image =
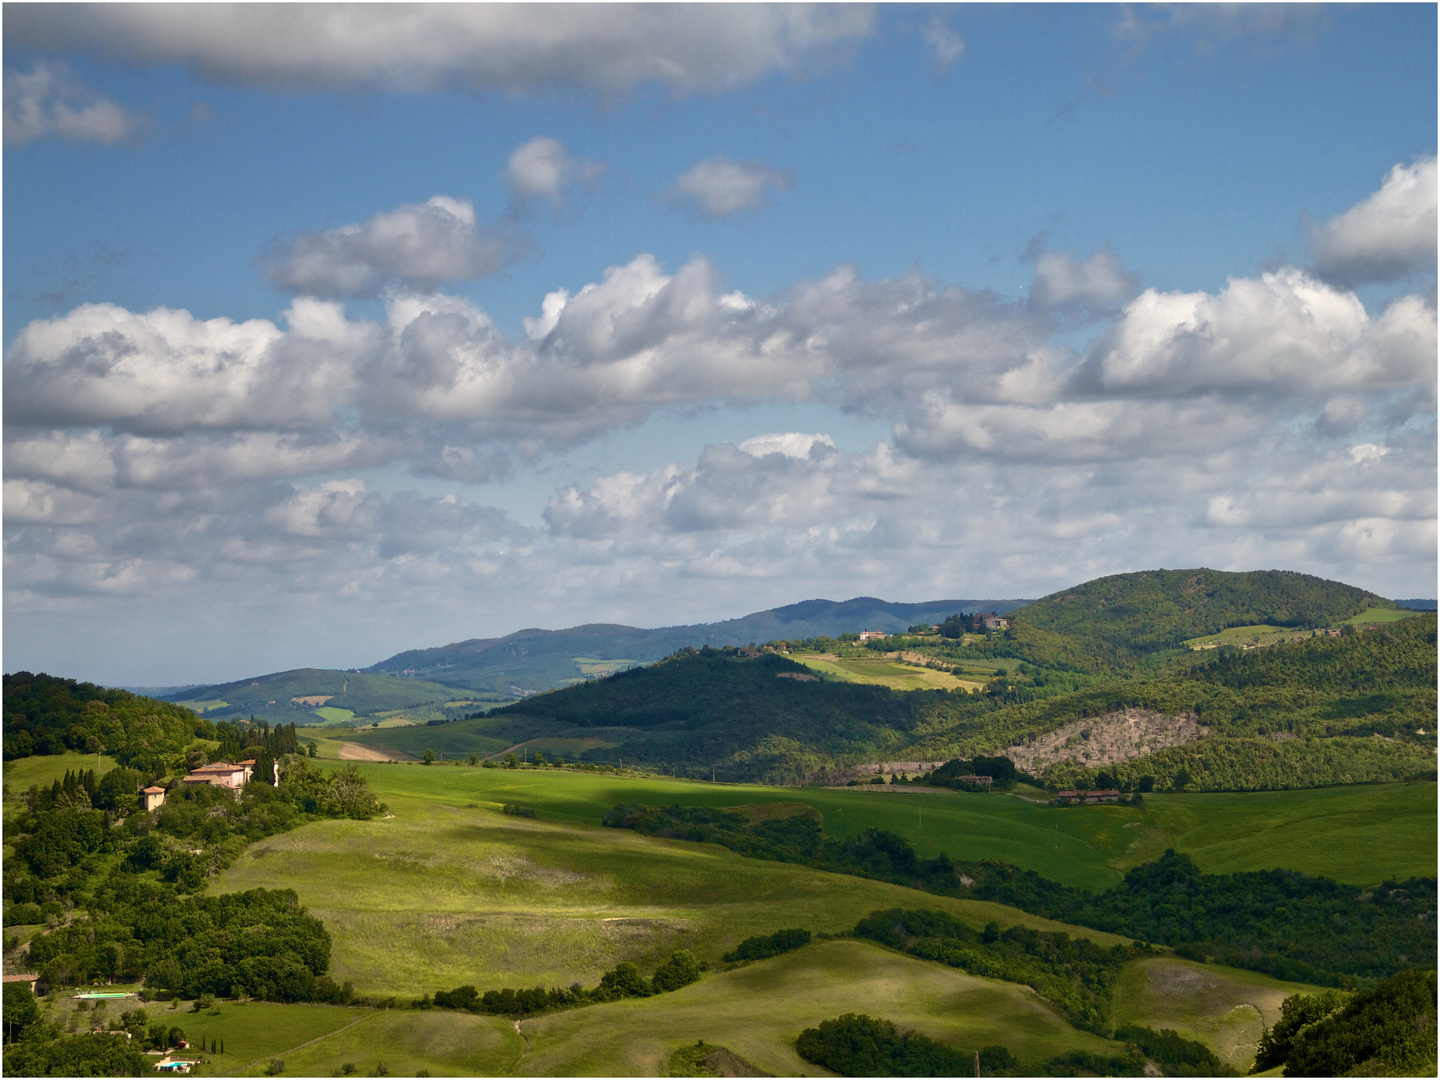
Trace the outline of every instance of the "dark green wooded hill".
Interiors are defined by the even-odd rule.
[[[1087,666],[1130,668],[1153,654],[1182,648],[1187,639],[1213,634],[1232,627],[1262,625],[1302,629],[1334,626],[1368,608],[1395,608],[1395,603],[1359,588],[1295,572],[1274,570],[1236,573],[1204,569],[1156,570],[1103,577],[1043,598],[1012,613],[1010,637],[1021,652],[1039,662],[1065,662]]]
[[[106,689],[90,683],[21,671],[3,676],[3,743],[5,760],[40,754],[60,754],[68,750],[95,753],[98,746],[121,762],[144,770],[156,767],[163,756],[181,751],[196,737],[214,737],[207,724],[186,708],[116,689]]]
[[[842,758],[864,759],[891,755],[913,741],[912,731],[921,724],[962,704],[985,705],[972,695],[922,691],[901,693],[884,687],[818,680],[804,667],[776,654],[746,657],[733,650],[707,649],[685,649],[660,663],[507,705],[487,716],[487,733],[503,731],[518,739],[535,735],[594,734],[616,744],[597,756],[707,769],[713,765],[725,768],[728,779],[761,779],[778,782],[801,779]]]

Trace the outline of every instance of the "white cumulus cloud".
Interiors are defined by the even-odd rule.
[[[1434,157],[1421,158],[1409,166],[1396,164],[1386,176],[1380,189],[1342,214],[1312,227],[1310,238],[1315,265],[1323,277],[1345,284],[1395,280],[1413,272],[1435,274],[1437,255],[1437,163]]]
[[[699,162],[679,178],[668,194],[668,198],[678,205],[689,206],[708,216],[719,218],[730,217],[744,210],[756,208],[765,201],[767,188],[785,189],[791,186],[792,178],[788,172],[777,170],[760,161],[734,162],[721,154]]]
[[[322,232],[305,233],[288,240],[265,262],[265,273],[278,287],[324,297],[367,297],[397,286],[427,289],[446,282],[472,279],[494,273],[512,259],[520,246],[518,239],[478,228],[473,203],[438,194],[422,204],[407,204],[375,215],[367,221]]]
[[[592,183],[605,172],[603,162],[578,160],[570,155],[559,139],[538,136],[516,148],[509,157],[504,176],[513,198],[521,204],[534,200],[545,200],[558,207],[564,203],[566,189],[575,182]]]
[[[1119,258],[1111,250],[1094,251],[1084,262],[1079,262],[1071,252],[1041,251],[1036,257],[1035,273],[1031,289],[1031,302],[1043,308],[1058,308],[1082,305],[1101,310],[1114,307],[1135,294],[1138,284],[1136,276],[1125,270]]]

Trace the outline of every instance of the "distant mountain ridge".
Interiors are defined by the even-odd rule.
[[[720,622],[645,629],[613,624],[588,624],[562,630],[525,629],[499,638],[473,639],[433,648],[404,651],[363,670],[367,673],[421,678],[513,699],[520,694],[553,688],[591,676],[658,660],[684,647],[743,645],[778,639],[792,640],[867,630],[898,632],[920,623],[937,623],[950,614],[994,611],[1004,614],[1031,601],[1019,599],[997,600],[955,599],[900,604],[871,597],[859,597],[841,602],[813,599]]]
[[[495,705],[661,659],[683,647],[740,645],[771,640],[831,636],[868,629],[896,633],[921,622],[935,623],[956,612],[994,611],[1004,614],[1030,601],[955,599],[906,604],[859,596],[844,602],[814,599],[721,622],[645,629],[617,624],[588,624],[560,630],[525,629],[498,638],[472,639],[437,647],[404,651],[367,668],[349,671],[301,668],[217,684],[183,686],[159,696],[168,701],[183,702],[209,716],[251,715],[273,721],[306,721],[314,707],[304,699],[326,697],[325,706],[365,716],[403,709],[412,720],[449,718],[482,705]]]

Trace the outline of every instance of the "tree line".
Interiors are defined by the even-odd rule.
[[[749,824],[741,814],[715,808],[621,804],[606,813],[604,825],[695,842],[717,843],[748,857],[806,864],[824,870],[881,880],[944,895],[993,901],[1056,920],[1128,936],[1136,940],[1190,948],[1196,955],[1289,980],[1336,986],[1386,977],[1410,966],[1435,966],[1436,879],[1420,878],[1388,882],[1369,890],[1293,871],[1277,870],[1215,875],[1202,874],[1189,856],[1169,850],[1158,860],[1129,870],[1120,884],[1097,894],[1046,879],[1036,872],[997,862],[953,860],[946,853],[923,859],[899,833],[873,828],[840,840],[825,837],[815,816],[803,814]]]

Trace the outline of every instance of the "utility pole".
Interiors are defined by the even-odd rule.
[[[980,1077],[980,1068],[979,1053],[977,1049],[974,1053],[974,1074],[976,1078]]]

